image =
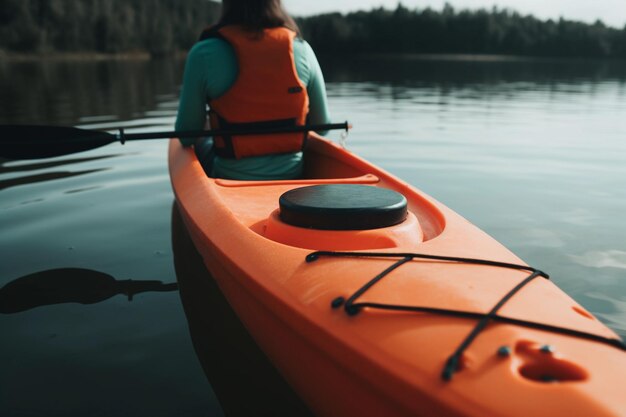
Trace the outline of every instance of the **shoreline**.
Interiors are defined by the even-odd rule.
[[[625,61],[621,58],[573,56],[535,56],[502,54],[458,53],[357,53],[351,58],[385,60],[392,59],[426,61],[450,61],[483,62],[534,62],[561,61],[602,61],[606,62]],[[174,51],[166,54],[154,55],[146,51],[134,51],[118,53],[83,52],[55,52],[21,53],[0,50],[0,63],[7,62],[24,62],[51,61],[61,62],[84,61],[144,61],[157,60],[165,58],[185,59],[188,51],[184,50]],[[337,55],[320,51],[317,57],[332,57]]]
[[[364,53],[354,55],[355,58],[370,60],[391,60],[414,61],[437,61],[460,62],[502,63],[507,62],[513,63],[518,62],[576,62],[587,61],[610,62],[622,62],[626,61],[622,58],[598,57],[572,56],[544,56],[522,55],[500,54],[460,53]],[[324,56],[322,53],[318,55]]]

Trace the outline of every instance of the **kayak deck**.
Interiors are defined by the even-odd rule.
[[[169,153],[172,183],[183,218],[195,244],[221,289],[261,348],[317,415],[437,415],[441,416],[626,415],[626,409],[619,389],[626,362],[616,335],[543,276],[533,277],[495,312],[503,321],[491,316],[462,352],[450,382],[440,377],[451,355],[465,342],[479,321],[534,272],[440,259],[407,258],[407,254],[476,259],[526,266],[522,261],[496,241],[451,210],[402,181],[314,134],[307,143],[304,179],[279,181],[240,181],[206,178],[193,152],[172,140]],[[407,197],[409,216],[398,225],[373,230],[323,231],[287,225],[280,220],[278,201],[282,194],[295,188],[320,184],[355,184],[392,189]],[[306,260],[313,251],[360,252],[356,254],[321,254],[313,263]],[[464,316],[441,313],[445,311],[468,313]],[[350,303],[362,306],[350,312]],[[565,328],[577,334],[556,331]]]

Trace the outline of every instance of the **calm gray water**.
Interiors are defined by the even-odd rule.
[[[237,375],[240,356],[219,356],[218,366],[202,360],[205,370],[221,368],[207,378],[195,354],[179,293],[171,284],[178,280],[173,258],[182,259],[193,251],[179,243],[176,220],[172,228],[172,196],[166,164],[166,140],[110,146],[79,154],[46,160],[10,162],[0,164],[0,287],[11,299],[0,312],[0,416],[120,416],[221,415],[234,402],[263,402],[250,394],[235,392],[228,376]],[[334,120],[349,120],[356,126],[348,139],[348,147],[440,200],[498,239],[530,264],[549,272],[556,283],[621,335],[626,336],[626,101],[626,64],[620,62],[451,60],[403,58],[354,61],[322,60]],[[128,132],[171,129],[175,118],[183,62],[50,62],[46,63],[0,63],[0,123],[73,125],[106,130],[124,126]],[[211,334],[204,342],[218,350],[229,335]],[[213,322],[219,324],[226,313],[218,309]],[[136,293],[129,302],[128,292]]]

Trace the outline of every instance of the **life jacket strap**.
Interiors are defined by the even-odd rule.
[[[209,111],[209,116],[212,123],[212,127],[218,128],[221,130],[231,130],[239,132],[255,132],[261,130],[269,130],[273,128],[285,128],[298,126],[297,119],[295,118],[265,121],[230,123],[214,111]],[[214,149],[217,156],[228,158],[236,158],[239,156],[233,141],[233,135],[222,135],[214,137]],[[257,141],[267,140],[267,136],[280,136],[281,134],[275,134],[268,135],[260,135],[256,134],[246,135],[247,139]],[[306,131],[302,135],[302,146],[300,150],[304,149],[308,135]],[[294,135],[294,133],[288,133],[286,134]],[[238,135],[237,137],[243,137]]]

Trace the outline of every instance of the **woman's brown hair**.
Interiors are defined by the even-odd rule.
[[[285,27],[295,31],[299,36],[300,32],[295,21],[288,14],[283,7],[280,0],[222,0],[222,15],[218,25],[224,25],[235,24],[243,26],[247,30],[258,32],[265,28]]]

